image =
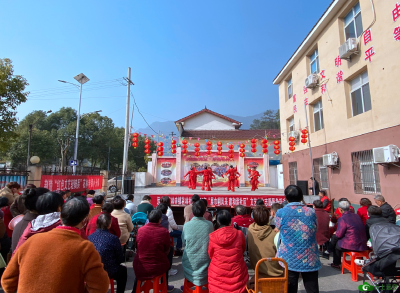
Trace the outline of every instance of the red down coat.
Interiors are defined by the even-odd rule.
[[[133,266],[136,278],[139,280],[149,280],[166,273],[169,268],[168,254],[170,250],[170,236],[168,230],[159,224],[157,223],[148,223],[148,224],[138,229],[136,241],[137,252],[133,262]]]
[[[246,248],[245,238],[242,232],[230,226],[227,226],[219,229],[209,235],[209,246],[208,251],[211,261],[208,274],[209,290],[210,293],[219,293],[223,292],[238,293],[246,292],[246,284],[248,280],[248,270],[243,258],[243,254]]]

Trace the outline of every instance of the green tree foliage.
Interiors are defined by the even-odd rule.
[[[262,117],[259,119],[254,119],[252,124],[250,125],[250,129],[280,129],[280,120],[279,109],[275,111],[273,110],[268,110],[264,112]]]
[[[27,80],[23,77],[19,75],[14,75],[14,69],[11,60],[7,58],[3,59],[0,59],[0,150],[4,151],[8,149],[13,139],[17,137],[15,130],[17,126],[16,111],[16,107],[27,100],[28,92],[24,92],[26,87],[28,84]]]

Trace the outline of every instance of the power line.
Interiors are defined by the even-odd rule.
[[[65,88],[71,89],[71,85],[65,85],[67,86],[62,86],[58,87],[43,89],[36,90],[30,91],[35,93],[38,92],[42,92],[55,90],[59,90]],[[85,87],[89,87],[93,85],[103,84],[107,83],[118,82],[122,80],[122,78],[119,78],[115,79],[102,81],[92,82]]]
[[[46,99],[34,98],[36,99],[32,99],[33,101],[44,100],[55,100],[53,101],[62,100],[75,100],[78,98],[60,98],[56,99],[52,98]],[[109,97],[86,97],[81,99],[106,99],[115,98],[126,97],[124,96],[113,96]],[[30,101],[29,97],[28,100],[29,101]]]
[[[75,90],[68,90],[66,91],[50,93],[38,94],[30,95],[27,97],[33,98],[51,96],[60,95],[73,93],[77,93],[77,91]],[[85,88],[84,90],[85,92],[90,91],[109,88],[121,87],[123,85],[110,85],[108,86],[102,86],[90,88]]]
[[[132,93],[131,94],[131,95],[133,99],[135,105],[140,115],[141,115],[143,119],[151,130],[156,134],[158,135],[158,134],[149,124],[140,111],[139,107],[137,105],[134,97]]]

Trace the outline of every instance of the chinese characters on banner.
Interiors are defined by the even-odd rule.
[[[200,194],[201,199],[206,199],[208,202],[208,208],[213,206],[218,207],[233,207],[238,205],[242,205],[248,207],[255,206],[257,199],[263,199],[266,206],[269,207],[275,202],[282,203],[285,199],[283,195],[265,195],[251,196],[245,195],[241,196],[229,195],[208,195]],[[192,203],[192,194],[183,194],[181,195],[168,195],[171,200],[171,205],[176,206],[184,206],[188,205]],[[151,194],[150,196],[153,198],[157,198],[157,201],[152,201],[153,206],[156,207],[160,202],[160,200],[163,195],[159,195]]]
[[[76,192],[83,191],[87,189],[95,190],[102,189],[103,176],[89,175],[76,175],[78,176],[70,175],[42,175],[41,180],[40,187],[46,188],[52,191],[60,191],[69,190],[72,192]]]

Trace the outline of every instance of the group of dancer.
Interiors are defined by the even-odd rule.
[[[197,179],[198,175],[202,174],[203,178],[201,190],[211,191],[211,187],[213,187],[212,180],[216,178],[213,171],[212,171],[211,167],[205,166],[203,171],[197,171],[195,167],[191,166],[190,170],[185,174],[184,178],[189,177],[188,185],[189,189],[196,189]],[[237,165],[235,168],[231,165],[229,169],[227,170],[225,174],[221,174],[222,179],[226,174],[228,177],[228,191],[235,192],[235,187],[239,188],[240,184],[239,179],[241,175],[237,170]],[[251,191],[255,191],[258,187],[259,182],[258,179],[261,175],[259,173],[256,169],[256,167],[251,167],[247,169],[252,186]]]

